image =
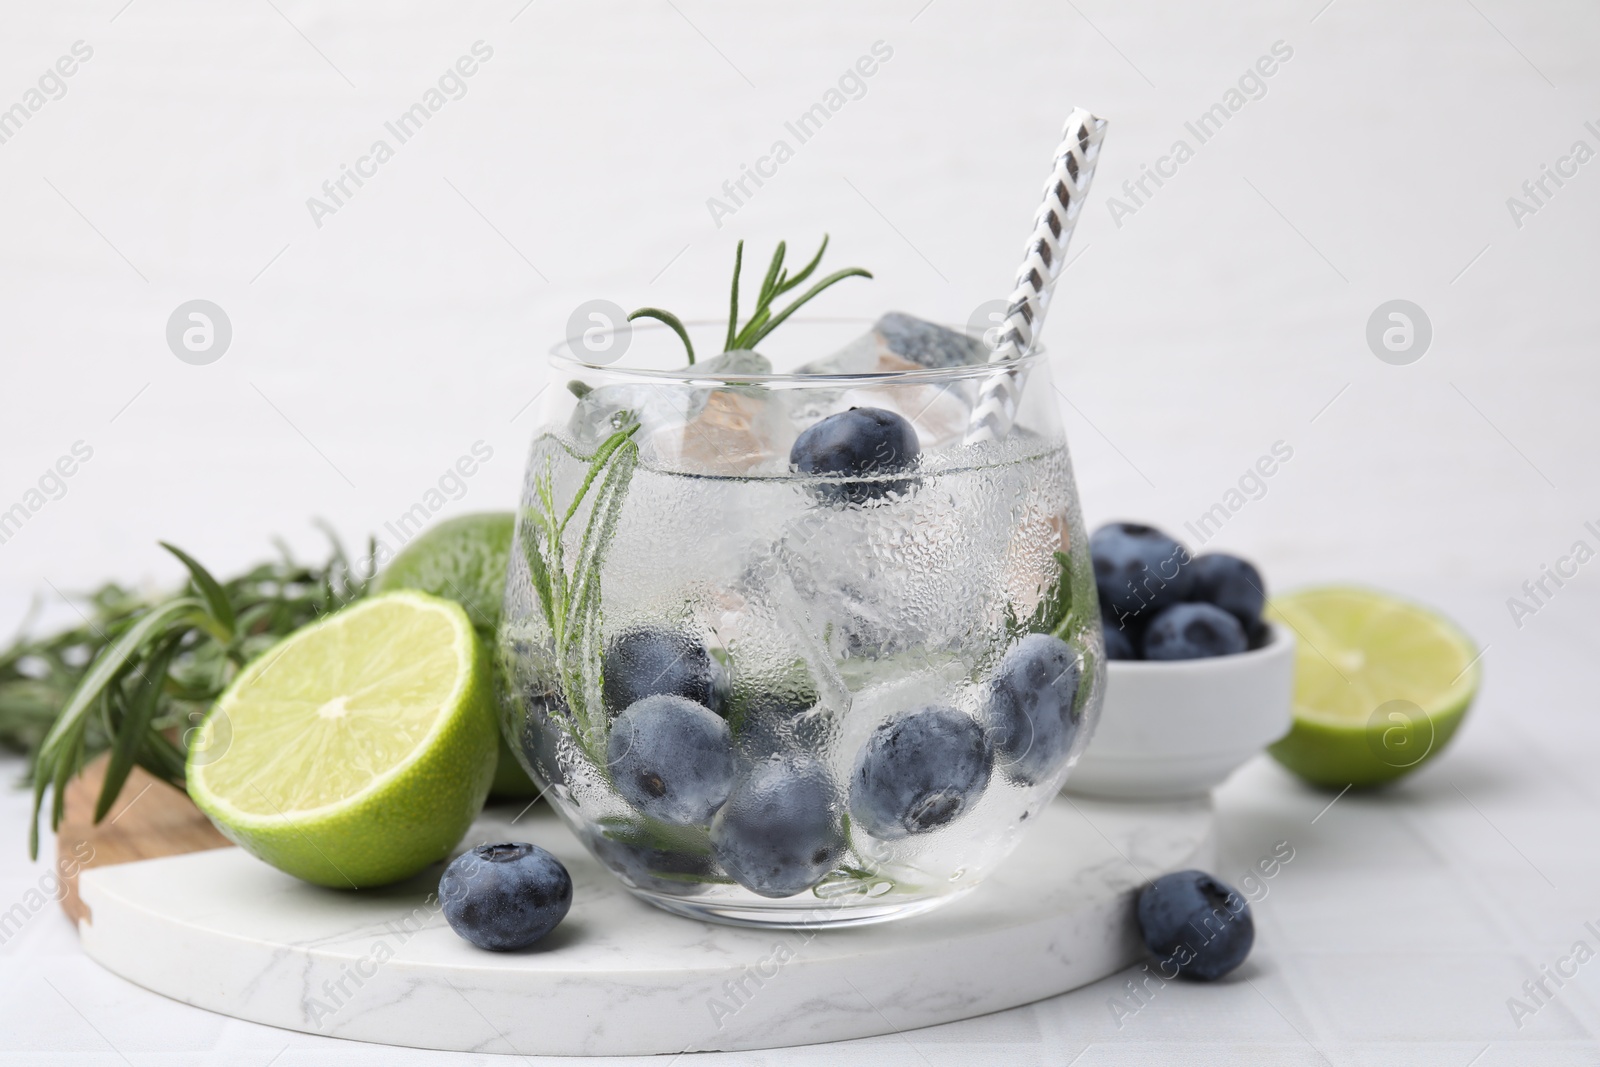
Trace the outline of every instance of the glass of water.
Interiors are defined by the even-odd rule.
[[[791,323],[755,352],[730,352],[682,369],[648,369],[648,350],[667,352],[665,330],[640,329],[558,345],[525,475],[498,647],[504,736],[571,829],[638,896],[669,911],[729,923],[791,926],[851,925],[915,914],[973,889],[1008,853],[1062,784],[1095,728],[1103,685],[1102,642],[1087,543],[1048,368],[1037,351],[1012,365],[1023,386],[1015,423],[999,443],[964,442],[978,390],[994,371],[979,340],[905,316],[888,315],[874,323],[821,320]]]

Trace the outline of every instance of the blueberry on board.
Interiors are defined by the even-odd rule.
[[[702,881],[713,874],[712,865],[708,856],[622,841],[598,833],[590,836],[591,851],[624,882],[636,888],[674,896],[691,896],[704,891],[706,884]]]
[[[701,642],[682,632],[653,628],[641,628],[624,633],[609,644],[602,661],[603,693],[606,705],[614,713],[622,711],[645,697],[660,694],[680,696],[710,708],[718,707],[718,676],[709,652]]]
[[[798,435],[791,449],[790,466],[803,475],[846,476],[848,481],[823,482],[810,488],[820,502],[861,504],[894,493],[909,491],[909,479],[883,479],[879,476],[909,470],[919,458],[920,448],[914,428],[909,421],[894,412],[870,407],[857,407],[825,417]]]
[[[1254,942],[1254,928],[1249,904],[1236,890],[1199,870],[1185,870],[1164,875],[1143,888],[1137,900],[1137,913],[1144,944],[1157,961],[1163,977],[1170,978],[1177,974],[1194,980],[1211,981],[1229,973],[1246,959]]]
[[[990,684],[990,713],[994,730],[996,758],[1014,779],[1030,784],[1050,777],[1062,766],[1078,733],[1079,719],[1074,710],[1082,670],[1076,651],[1064,641],[1047,634],[1029,634],[1004,656]]]
[[[1264,584],[1257,568],[1242,558],[1222,553],[1207,553],[1194,558],[1189,568],[1192,573],[1190,599],[1213,604],[1233,614],[1247,631],[1251,631],[1260,620],[1265,600]]]
[[[613,720],[607,744],[607,767],[617,792],[644,815],[677,825],[705,825],[727,797],[733,785],[735,759],[728,723],[703,706],[680,696],[657,694],[638,701]]]
[[[805,756],[769,758],[755,765],[738,785],[712,823],[710,831],[714,858],[730,878],[756,894],[773,898],[789,897],[807,890],[827,875],[845,854],[846,842],[835,807],[834,787],[823,765]]]
[[[1108,660],[1137,660],[1139,656],[1132,629],[1121,627],[1114,619],[1102,619],[1105,651]]]
[[[1145,659],[1166,661],[1204,658],[1241,653],[1247,649],[1248,643],[1244,629],[1235,617],[1222,609],[1207,603],[1183,603],[1164,609],[1151,620],[1143,636],[1143,654]]]
[[[933,705],[899,713],[879,724],[857,755],[851,780],[850,811],[859,826],[880,839],[892,840],[936,830],[955,820],[977,802],[988,784],[994,760],[993,748],[977,721],[953,708]]]
[[[509,951],[528,947],[543,938],[561,922],[571,906],[573,885],[567,870],[553,854],[529,843],[483,844],[459,856],[448,865],[439,883],[439,900],[448,923],[458,935],[484,950]]]
[[[1101,526],[1090,538],[1089,547],[1099,597],[1104,610],[1113,617],[1146,616],[1187,599],[1190,585],[1189,558],[1187,551],[1181,544],[1153,527],[1121,522]]]

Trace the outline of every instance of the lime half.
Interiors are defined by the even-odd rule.
[[[1284,766],[1313,784],[1335,788],[1376,785],[1405,775],[1436,755],[1453,736],[1477,692],[1480,680],[1479,653],[1471,639],[1451,622],[1433,611],[1383,593],[1351,586],[1310,589],[1272,599],[1267,615],[1295,632],[1298,639],[1295,668],[1294,723],[1290,733],[1268,749]]]
[[[484,640],[492,643],[501,613],[501,603],[516,518],[510,511],[466,514],[434,525],[407,545],[381,573],[373,590],[381,592],[412,588],[461,603]],[[492,798],[509,800],[537,798],[540,792],[502,739],[499,759],[491,790]]]
[[[463,609],[455,603],[412,591],[374,596],[299,630],[247,666],[216,703],[190,744],[186,784],[193,800],[230,839],[277,868],[313,883],[347,889],[378,885],[405,878],[449,854],[483,804],[495,766],[497,732],[486,653]]]

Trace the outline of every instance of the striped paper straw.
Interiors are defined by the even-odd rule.
[[[1021,371],[1009,365],[1030,350],[1046,314],[1051,290],[1062,266],[1078,215],[1090,188],[1107,121],[1076,107],[1066,122],[1061,143],[1055,151],[1054,164],[1015,285],[990,363],[998,368],[981,387],[964,440],[966,444],[999,442],[1011,429],[1024,383]]]

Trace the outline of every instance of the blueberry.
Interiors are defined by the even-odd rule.
[[[559,739],[564,726],[571,719],[563,697],[553,686],[533,685],[526,688],[524,704],[526,712],[521,731],[522,754],[542,783],[551,787],[565,782],[565,774],[559,761]]]
[[[955,820],[976,802],[989,782],[994,758],[992,746],[976,720],[952,708],[934,705],[899,713],[879,725],[856,756],[850,794],[851,814],[866,831],[881,839],[895,839],[933,831]]]
[[[543,938],[563,920],[571,905],[573,885],[567,870],[555,856],[543,849],[527,843],[483,844],[451,861],[440,880],[438,893],[443,912],[453,931],[478,947],[495,951],[509,951],[528,947]]]
[[[1108,660],[1137,660],[1139,655],[1131,628],[1120,626],[1116,620],[1102,618],[1103,633],[1106,656]]]
[[[1047,634],[1028,634],[1004,656],[991,684],[990,711],[996,733],[995,756],[1014,779],[1030,784],[1050,777],[1062,766],[1077,735],[1079,719],[1074,710],[1081,674],[1078,654],[1066,642]]]
[[[607,707],[615,714],[646,697],[659,694],[680,696],[708,707],[717,707],[717,673],[710,655],[702,643],[685,633],[657,628],[641,628],[626,632],[611,642],[602,659],[603,693]]]
[[[1128,523],[1112,523],[1101,527],[1090,538],[1089,546],[1098,593],[1103,609],[1113,618],[1146,616],[1188,598],[1190,584],[1188,552],[1181,544],[1152,527]]]
[[[1185,603],[1166,608],[1154,617],[1146,629],[1143,640],[1143,655],[1146,660],[1186,660],[1235,654],[1246,651],[1248,643],[1244,629],[1234,616],[1212,604],[1198,603]]]
[[[713,821],[710,832],[714,857],[729,877],[756,894],[774,898],[793,896],[815,885],[833,869],[845,852],[845,838],[837,816],[833,785],[822,765],[804,755],[766,759],[751,769]]]
[[[728,724],[704,706],[680,696],[657,694],[634,703],[613,721],[607,745],[607,766],[617,792],[643,814],[678,825],[705,825],[724,801],[733,785],[734,753]]]
[[[788,754],[821,752],[832,744],[837,731],[836,723],[832,714],[821,708],[809,708],[799,713],[773,708],[745,714],[736,734],[735,743],[741,761],[747,766],[757,764],[770,757]]]
[[[847,476],[848,481],[825,482],[810,489],[821,502],[862,504],[890,493],[905,493],[911,484],[908,479],[883,479],[875,477],[909,470],[917,460],[921,450],[912,424],[896,413],[877,408],[857,407],[824,418],[802,432],[791,447],[790,466],[804,475]]]
[[[696,879],[707,879],[713,872],[709,856],[620,841],[597,833],[590,836],[591,850],[625,883],[639,889],[675,896],[692,896],[705,890],[706,884]]]
[[[807,716],[819,703],[819,694],[804,661],[796,662],[758,675],[746,675],[740,684],[734,685],[728,717],[734,728],[736,743],[742,756],[752,763],[794,746],[800,738],[819,741],[817,723],[823,716]]]
[[[1190,567],[1192,574],[1190,599],[1214,604],[1233,614],[1249,632],[1260,620],[1265,600],[1264,584],[1257,568],[1244,559],[1223,553],[1207,553],[1194,558]]]
[[[1164,977],[1172,978],[1174,971],[1191,980],[1212,981],[1232,971],[1248,956],[1254,940],[1253,920],[1248,902],[1231,887],[1198,870],[1185,870],[1162,876],[1140,890],[1136,909],[1145,946],[1156,958]]]

